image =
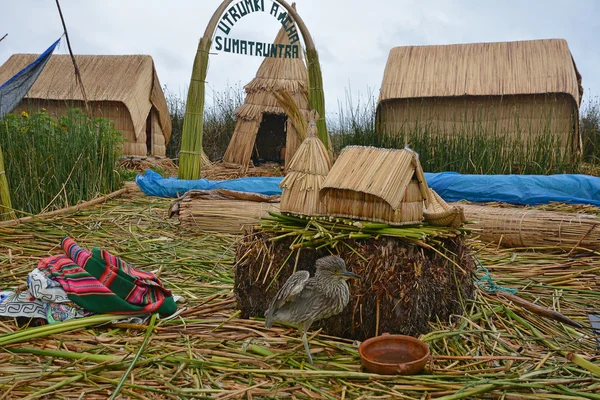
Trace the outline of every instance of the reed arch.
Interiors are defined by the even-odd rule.
[[[203,123],[203,118],[205,102],[205,83],[207,74],[209,54],[212,43],[212,39],[219,21],[229,6],[235,0],[224,0],[210,19],[203,36],[200,40],[194,62],[187,99],[179,160],[179,170],[178,175],[179,179],[199,179],[201,170]],[[309,103],[311,108],[316,110],[323,117],[317,121],[319,138],[329,150],[331,146],[325,120],[325,107],[322,77],[318,55],[311,35],[302,19],[293,7],[284,0],[273,0],[278,4],[283,7],[294,22],[303,39],[306,48],[307,64],[309,76]]]

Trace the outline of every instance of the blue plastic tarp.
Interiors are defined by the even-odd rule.
[[[6,82],[0,85],[0,119],[13,110],[28,92],[35,82],[47,63],[56,47],[61,39],[59,38],[43,53],[32,62],[21,70]]]
[[[192,189],[197,190],[205,190],[224,189],[245,192],[257,193],[269,196],[282,194],[279,187],[282,177],[250,177],[231,180],[210,180],[206,179],[190,180],[180,180],[177,178],[164,178],[159,174],[151,170],[147,170],[144,175],[138,174],[136,178],[136,183],[146,195],[161,197],[177,197]]]
[[[474,202],[503,202],[521,205],[530,205],[547,204],[551,202],[562,202],[576,204],[588,204],[600,206],[600,177],[576,174],[540,175],[466,175],[450,172],[424,174],[429,187],[436,191],[445,201],[452,202],[463,200]]]
[[[464,175],[452,172],[424,173],[429,186],[433,189],[445,200],[449,202],[464,200],[475,202],[503,202],[520,205],[529,205],[546,204],[552,202],[562,202],[576,204],[591,204],[600,207],[600,178],[591,176],[574,174],[550,175]],[[204,179],[194,180],[180,180],[176,178],[163,178],[156,172],[149,170],[145,174],[136,176],[136,182],[143,192],[148,195],[162,197],[177,197],[190,189],[210,190],[218,188],[269,195],[280,195],[282,190],[278,187],[283,177],[256,177],[217,181]]]

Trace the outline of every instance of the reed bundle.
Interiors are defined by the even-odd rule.
[[[307,137],[308,127],[306,116],[301,111],[291,94],[287,91],[280,89],[272,92],[272,94],[276,99],[278,103],[294,126],[299,140],[302,141]]]
[[[194,199],[196,200],[183,201],[180,203],[179,218],[182,228],[190,230],[197,230],[211,232],[232,233],[230,234],[241,233],[243,227],[256,224],[262,217],[268,215],[268,211],[279,212],[279,203],[273,203],[245,200],[212,199],[214,200]]]
[[[10,191],[5,169],[3,155],[2,151],[2,147],[0,145],[0,221],[12,219],[16,217],[12,208],[12,204],[10,196]]]
[[[180,157],[178,175],[179,179],[187,179],[191,180],[200,178],[202,159],[204,154],[202,146],[203,128],[204,123],[205,83],[207,73],[209,53],[212,40],[206,36],[201,38],[194,61],[192,73],[187,99],[182,134]]]
[[[453,205],[451,206],[442,199],[431,187],[429,190],[429,197],[430,201],[424,212],[424,218],[429,224],[437,226],[447,226],[458,227],[462,225],[465,221],[464,208],[460,205]]]
[[[574,213],[546,211],[534,209],[506,208],[462,204],[467,221],[472,223],[473,233],[477,233],[482,241],[492,241],[506,247],[527,247],[550,246],[579,247],[597,250],[600,249],[600,217],[592,215]]]
[[[279,185],[282,189],[281,204],[281,211],[299,215],[326,215],[325,205],[320,201],[319,192],[331,167],[331,163],[327,150],[317,135],[317,127],[318,113],[313,110],[310,114],[310,120],[307,127],[308,133],[291,160],[285,177]]]
[[[600,255],[596,253],[569,253],[563,250],[505,249],[470,240],[478,260],[498,285],[518,289],[516,296],[560,312],[584,326],[583,330],[541,317],[499,296],[477,288],[474,300],[467,300],[464,316],[431,322],[432,331],[420,337],[430,346],[433,358],[422,374],[411,376],[381,376],[363,372],[355,342],[313,330],[308,336],[317,366],[306,365],[300,337],[294,329],[278,325],[267,331],[261,319],[241,319],[234,295],[234,237],[227,235],[181,234],[178,221],[164,217],[171,200],[153,197],[116,198],[73,215],[36,217],[17,226],[0,228],[0,287],[7,288],[20,286],[41,258],[57,253],[56,245],[67,231],[85,247],[100,246],[147,271],[157,271],[167,287],[186,298],[178,318],[159,320],[151,330],[147,324],[115,323],[91,326],[72,326],[60,333],[34,337],[39,331],[10,319],[0,320],[0,342],[19,339],[3,347],[0,368],[0,391],[5,398],[109,399],[122,378],[131,367],[131,373],[119,392],[122,397],[143,398],[352,398],[457,399],[461,398],[554,399],[596,398],[600,384],[597,366],[599,334],[591,330],[587,315],[600,303],[600,283],[597,278]],[[301,249],[299,263],[305,260]],[[144,335],[150,336],[144,347]]]
[[[309,93],[309,104],[311,109],[316,110],[319,115],[325,116],[325,105],[323,85],[321,69],[318,54],[315,48],[306,48],[306,54],[308,69]],[[322,118],[317,121],[318,136],[330,153],[332,150],[332,145],[326,123],[325,118]]]
[[[271,299],[294,271],[305,270],[314,275],[314,263],[320,257],[335,253],[343,258],[351,271],[361,276],[359,281],[349,283],[351,293],[349,305],[340,313],[328,319],[316,322],[313,329],[322,329],[325,334],[361,341],[383,332],[400,333],[416,336],[431,331],[429,322],[448,319],[450,315],[463,313],[464,300],[473,298],[474,284],[471,275],[477,266],[459,235],[436,238],[437,246],[425,245],[421,247],[414,245],[425,241],[408,239],[413,234],[419,239],[425,234],[417,229],[377,228],[371,226],[359,229],[352,224],[347,231],[343,222],[334,223],[313,219],[292,225],[282,216],[273,215],[281,222],[265,229],[250,230],[239,242],[236,253],[235,292],[242,318],[262,317]],[[398,232],[398,237],[391,236],[393,231]]]

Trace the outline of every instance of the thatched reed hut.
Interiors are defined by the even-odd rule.
[[[147,55],[76,55],[75,59],[79,68],[91,111],[94,117],[103,117],[114,121],[116,129],[124,135],[123,155],[144,156],[148,154],[164,156],[171,133],[171,121],[166,101],[154,65],[152,57]],[[82,92],[77,84],[72,61],[69,55],[53,55],[26,96],[12,113],[31,112],[44,107],[51,116],[63,116],[72,108],[85,108]],[[36,58],[36,54],[14,54],[0,68],[0,82],[5,82]]]
[[[424,46],[402,46],[391,49],[384,73],[377,109],[377,131],[393,135],[422,128],[450,135],[460,130],[476,129],[486,132],[512,136],[523,141],[532,135],[546,135],[551,133],[560,138],[564,147],[579,151],[581,144],[578,129],[578,113],[583,91],[581,84],[581,78],[566,41],[561,39],[507,42]]]
[[[298,215],[317,216],[322,216],[326,215],[325,205],[320,200],[319,192],[331,168],[331,163],[328,152],[325,146],[317,136],[318,130],[316,123],[319,114],[313,110],[310,115],[310,119],[308,127],[308,137],[304,139],[291,160],[285,177],[280,184],[282,191],[280,209],[284,212]]]
[[[301,142],[297,135],[296,128],[286,114],[285,110],[280,106],[273,92],[284,91],[291,95],[304,118],[308,119],[309,108],[308,95],[308,71],[300,50],[298,58],[287,58],[267,57],[261,64],[254,79],[245,86],[246,96],[244,104],[236,110],[236,127],[229,145],[224,155],[223,161],[227,165],[240,168],[245,171],[252,160],[284,162],[287,167]],[[290,45],[290,41],[284,28],[281,28],[275,39],[274,44]]]
[[[417,224],[423,222],[423,207],[429,204],[429,189],[417,153],[408,149],[391,149],[357,146],[347,146],[342,151],[323,183],[320,194],[328,215],[380,222],[395,225]]]

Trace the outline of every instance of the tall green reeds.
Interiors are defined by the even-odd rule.
[[[236,122],[235,111],[244,101],[245,93],[241,85],[233,85],[219,91],[213,91],[212,96],[208,96],[205,101],[202,144],[203,152],[212,160],[217,160],[223,157],[235,129]],[[172,133],[166,151],[167,158],[178,159],[181,147],[183,124],[186,106],[181,96],[170,91],[165,86],[164,90],[172,122]]]
[[[5,166],[10,187],[13,208],[31,214],[35,214],[73,205],[116,190],[121,186],[121,181],[116,169],[122,135],[113,129],[112,122],[105,119],[91,119],[79,110],[71,110],[68,115],[57,119],[50,116],[44,111],[38,112],[31,115],[24,113],[20,116],[8,115],[0,122],[0,145],[4,151]]]
[[[0,145],[0,221],[8,220],[15,218],[15,214],[12,210],[12,204],[10,196],[10,191],[3,159],[2,147]]]
[[[596,165],[600,165],[600,97],[596,97],[594,98],[586,99],[583,103],[580,124],[580,128],[583,144],[583,154],[586,161]]]
[[[377,131],[375,121],[376,101],[370,93],[365,101],[360,101],[355,106],[351,95],[347,92],[345,104],[339,104],[338,119],[332,130],[332,137],[336,152],[349,145],[359,145],[392,148],[403,148],[408,145],[419,154],[420,162],[426,172],[452,171],[467,174],[540,174],[579,173],[579,159],[573,156],[569,145],[565,145],[560,135],[552,133],[551,126],[555,115],[540,108],[542,124],[514,115],[516,129],[509,132],[502,125],[506,122],[494,119],[493,109],[481,109],[473,116],[461,115],[457,122],[450,126],[442,126],[430,121],[419,121],[418,117],[411,121],[397,121],[393,120],[394,131]]]

